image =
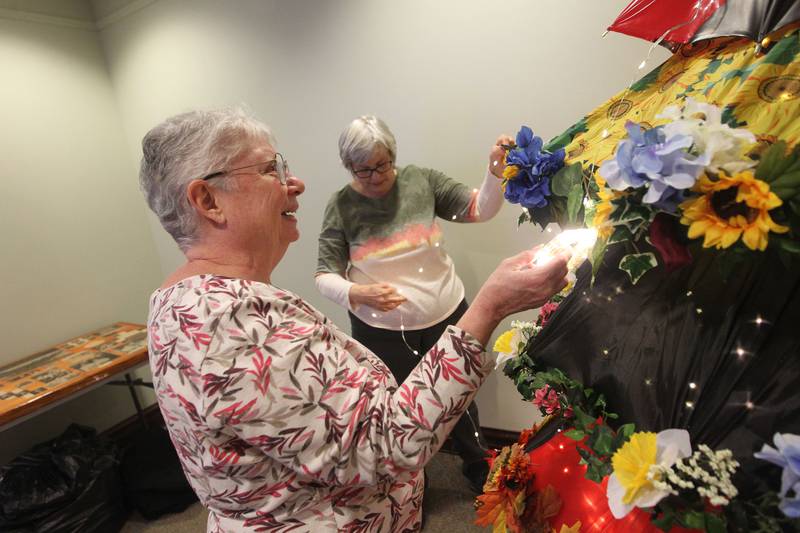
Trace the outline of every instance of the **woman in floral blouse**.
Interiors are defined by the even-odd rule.
[[[305,184],[290,172],[267,127],[238,110],[188,112],[168,119],[144,136],[140,181],[149,205],[186,256],[186,261],[151,296],[148,322],[150,360],[159,404],[188,480],[209,512],[208,531],[416,531],[420,527],[423,467],[440,446],[494,365],[483,347],[499,321],[512,313],[539,306],[566,284],[566,258],[531,267],[532,251],[504,260],[486,282],[461,320],[447,330],[404,382],[398,385],[380,359],[340,330],[299,296],[271,284],[271,273],[299,233],[295,216]]]

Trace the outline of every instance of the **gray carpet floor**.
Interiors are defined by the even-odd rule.
[[[481,531],[488,533],[489,530],[474,525],[475,513],[473,507],[473,495],[465,479],[461,474],[461,463],[459,457],[440,451],[425,468],[430,480],[424,501],[426,520],[424,531],[429,532],[468,533]],[[205,531],[207,514],[204,508],[198,504],[194,504],[182,513],[170,515],[149,523],[135,513],[122,529],[122,533],[199,533]]]

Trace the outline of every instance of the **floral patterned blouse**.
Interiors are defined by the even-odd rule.
[[[153,293],[148,321],[150,361],[158,402],[187,478],[209,513],[208,531],[329,531],[400,532],[420,529],[423,467],[440,446],[495,363],[472,336],[452,325],[401,386],[397,385],[388,369],[375,355],[348,336],[297,295],[264,283],[202,274]]]

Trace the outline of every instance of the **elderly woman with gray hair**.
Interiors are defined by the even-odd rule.
[[[502,262],[477,295],[472,306],[454,326],[450,326],[403,383],[398,384],[378,357],[341,331],[300,296],[272,284],[272,273],[291,243],[299,238],[296,217],[305,184],[290,171],[267,127],[239,110],[194,111],[167,119],[144,136],[140,181],[149,204],[187,259],[151,296],[148,323],[149,356],[159,406],[188,480],[209,512],[208,531],[416,531],[420,527],[423,467],[443,441],[493,367],[493,358],[483,350],[493,329],[506,315],[540,305],[565,285],[566,266],[563,257],[543,266],[533,266],[531,250]]]
[[[348,310],[353,337],[382,358],[399,382],[405,380],[425,353],[431,348],[448,326],[456,323],[467,309],[464,287],[444,246],[443,232],[436,218],[459,223],[481,222],[493,218],[503,203],[501,182],[505,150],[501,147],[514,141],[502,135],[491,148],[488,169],[480,189],[470,188],[435,170],[409,165],[398,168],[396,140],[386,124],[376,116],[362,116],[352,121],[339,138],[339,153],[342,164],[350,172],[350,182],[334,194],[328,202],[320,235],[316,284],[321,293]],[[472,402],[450,435],[463,462],[462,471],[476,493],[480,493],[488,472],[486,445],[480,427],[477,407]]]

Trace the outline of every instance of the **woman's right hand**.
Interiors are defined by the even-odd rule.
[[[485,345],[494,330],[501,320],[514,313],[539,307],[568,284],[566,277],[568,273],[567,263],[569,256],[565,254],[557,255],[545,263],[533,265],[533,260],[537,249],[525,251],[503,261],[487,279],[467,311],[457,325],[468,332]]]
[[[385,283],[378,283],[376,284],[355,284],[350,288],[349,297],[352,306],[361,305],[366,305],[377,310],[384,311],[391,311],[407,300],[392,286]]]

